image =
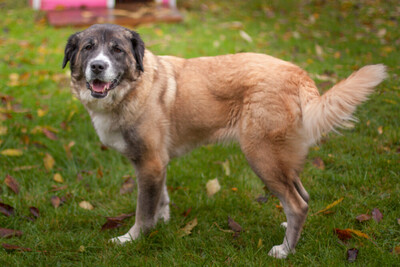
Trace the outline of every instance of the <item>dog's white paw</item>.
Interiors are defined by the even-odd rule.
[[[290,251],[289,250],[286,245],[282,244],[280,245],[275,246],[269,251],[268,255],[278,259],[285,259],[288,255],[290,253],[295,253],[295,251],[294,250]]]
[[[287,227],[287,222],[282,222],[280,226],[286,229]]]
[[[129,233],[126,234],[118,237],[116,237],[109,240],[109,241],[115,244],[121,245],[127,242],[129,242],[133,241],[133,239]]]

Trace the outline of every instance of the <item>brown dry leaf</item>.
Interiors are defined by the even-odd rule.
[[[17,181],[11,176],[7,174],[5,180],[4,179],[5,184],[16,194],[19,194],[19,185]]]
[[[383,127],[381,126],[380,125],[377,129],[378,133],[381,135],[383,132]]]
[[[21,171],[34,169],[39,167],[39,165],[29,165],[25,166],[21,166],[13,168],[13,171]]]
[[[337,205],[341,202],[343,201],[344,197],[343,197],[339,199],[330,204],[325,208],[313,214],[312,215],[312,216],[317,214],[322,213],[328,210]]]
[[[187,217],[190,213],[192,209],[191,207],[185,211],[182,215],[182,216]]]
[[[221,188],[221,187],[219,183],[217,178],[208,181],[206,185],[207,193],[208,196],[210,197],[217,193]]]
[[[80,207],[87,210],[93,210],[94,208],[92,204],[90,202],[86,201],[81,201],[79,204]]]
[[[36,218],[39,218],[40,217],[40,213],[38,209],[39,208],[33,207],[29,207],[29,210],[32,215]]]
[[[348,262],[354,262],[356,260],[358,253],[358,249],[354,248],[350,249],[348,249],[347,252],[347,258]]]
[[[383,216],[379,209],[378,208],[374,208],[371,213],[372,213],[372,216],[374,220],[378,223],[382,220]]]
[[[322,159],[318,157],[317,157],[313,159],[312,164],[312,165],[318,169],[323,170],[325,169],[325,165]]]
[[[125,224],[121,221],[115,220],[107,220],[105,224],[102,225],[101,230],[102,231],[106,230],[113,229],[123,226]]]
[[[123,214],[113,217],[106,217],[107,220],[121,221],[127,218],[129,218],[135,215],[135,212],[130,213],[126,214],[124,212]]]
[[[242,232],[243,230],[241,226],[230,217],[228,217],[228,224],[229,228],[235,232]]]
[[[54,158],[50,155],[51,154],[46,153],[44,158],[43,159],[44,165],[46,170],[49,171],[53,169],[55,162]]]
[[[334,231],[340,240],[345,241],[352,238],[351,232],[346,229],[342,230],[342,229],[335,228]]]
[[[53,180],[59,183],[64,183],[64,181],[60,173],[56,173],[55,175],[54,173]]]
[[[103,177],[103,173],[101,165],[97,170],[97,178],[102,178]]]
[[[256,201],[261,204],[264,203],[266,203],[268,200],[268,196],[259,195],[261,196],[257,197]]]
[[[18,230],[9,229],[5,228],[0,228],[0,237],[5,238],[18,237],[22,235],[24,233]]]
[[[196,218],[191,221],[188,222],[184,227],[179,230],[179,234],[178,235],[179,237],[183,237],[191,234],[191,232],[196,225],[197,227],[198,222],[197,218]]]
[[[400,246],[396,246],[393,251],[396,255],[400,255]]]
[[[28,252],[32,251],[32,249],[24,247],[22,247],[15,245],[4,243],[2,243],[2,247],[6,250],[11,251],[16,250],[21,251]]]
[[[49,191],[53,192],[60,191],[65,189],[68,188],[68,185],[56,186],[58,185],[52,185],[52,189]]]
[[[129,175],[129,178],[126,178],[121,188],[120,189],[120,194],[122,195],[133,192],[135,185],[135,180],[131,177]]]
[[[371,219],[371,216],[367,214],[361,214],[357,216],[356,219],[360,222],[362,222],[367,221]]]
[[[0,202],[0,213],[4,214],[5,216],[9,217],[14,215],[14,208],[11,206],[7,204]]]
[[[58,140],[58,139],[57,135],[53,132],[45,128],[43,128],[43,135],[44,133],[46,137],[52,140]]]
[[[73,155],[72,154],[71,149],[75,144],[75,142],[74,141],[70,141],[68,144],[64,144],[63,146],[64,148],[68,159],[72,159]]]
[[[20,149],[6,149],[0,152],[3,156],[21,156],[23,155],[23,151]]]
[[[61,204],[61,199],[57,196],[52,196],[51,199],[51,204],[54,206],[52,207],[58,208]]]

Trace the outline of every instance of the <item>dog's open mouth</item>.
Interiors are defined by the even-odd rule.
[[[90,82],[87,82],[86,84],[87,88],[91,91],[91,95],[96,98],[103,98],[107,96],[108,92],[116,87],[119,83],[119,75],[117,78],[110,82],[103,81],[98,79],[95,79]]]

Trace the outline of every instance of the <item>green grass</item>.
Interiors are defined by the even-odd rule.
[[[185,157],[172,161],[168,169],[168,182],[171,200],[171,221],[167,224],[158,224],[152,235],[122,247],[106,243],[109,238],[125,233],[135,221],[131,217],[122,228],[100,231],[106,217],[135,211],[136,191],[126,195],[118,194],[125,174],[134,174],[128,161],[112,150],[103,151],[86,112],[79,102],[73,99],[69,91],[68,71],[61,69],[64,46],[69,35],[77,30],[71,28],[55,29],[37,20],[40,16],[17,1],[0,2],[0,96],[13,96],[11,103],[27,112],[2,114],[0,125],[8,128],[7,134],[0,136],[0,151],[10,148],[23,149],[23,155],[19,157],[0,156],[0,182],[9,174],[20,183],[20,192],[17,196],[1,182],[0,187],[0,200],[16,208],[16,216],[7,217],[0,214],[0,227],[20,230],[24,233],[20,238],[0,239],[0,243],[9,243],[45,252],[8,252],[0,247],[0,265],[6,266],[158,266],[237,265],[241,266],[300,265],[342,266],[347,264],[346,253],[348,248],[356,247],[359,251],[356,266],[397,266],[400,258],[389,251],[400,244],[400,226],[397,221],[400,216],[400,96],[399,75],[400,17],[397,1],[327,1],[208,1],[179,1],[184,10],[185,22],[178,24],[144,25],[136,28],[149,48],[156,54],[166,54],[186,57],[207,56],[247,51],[265,53],[294,62],[305,69],[316,79],[316,74],[344,78],[354,70],[366,64],[383,63],[388,66],[389,77],[356,113],[360,121],[352,130],[341,131],[343,135],[329,134],[321,145],[311,149],[301,178],[311,197],[310,215],[343,196],[343,201],[332,209],[333,213],[309,216],[295,254],[284,260],[271,259],[267,254],[272,246],[281,243],[285,231],[278,226],[285,218],[283,212],[277,208],[278,200],[272,196],[264,205],[254,200],[264,192],[262,184],[251,171],[237,145],[200,147]],[[345,245],[333,233],[334,228],[359,230],[370,236],[372,241],[355,236]],[[229,215],[246,230],[238,238],[219,230],[214,223],[226,230]],[[357,215],[370,212],[377,207],[384,215],[380,224],[372,220],[362,223],[355,221]],[[50,140],[40,133],[31,132],[37,125],[57,128],[58,140]],[[207,197],[205,187],[207,180],[219,178],[222,189],[212,198]],[[196,216],[199,222],[190,236],[178,238],[177,231]],[[54,173],[60,173],[68,187],[62,191],[52,192],[53,178]],[[64,205],[55,210],[49,201],[53,195],[62,196],[69,193],[70,197]],[[51,154],[57,164],[48,172],[43,168],[44,153]],[[34,222],[27,220],[30,205],[37,207],[42,215]],[[316,169],[311,163],[316,156],[325,161],[325,170]],[[230,163],[231,175],[226,176],[222,166],[214,162],[226,160]],[[84,200],[91,202],[96,208],[90,211],[80,208],[78,204]],[[73,157],[68,159],[63,146],[72,141],[76,143],[71,149]],[[249,34],[253,41],[249,43],[239,35],[240,29]],[[15,171],[14,167],[37,166],[30,170]],[[37,109],[49,110],[43,117],[38,116]],[[83,180],[77,180],[77,174],[84,170],[91,172],[82,174]],[[97,171],[101,165],[104,176],[98,178]],[[186,217],[181,214],[190,207],[192,212]],[[14,84],[10,81],[16,73],[20,76]],[[327,81],[317,80],[322,90]],[[3,111],[7,107],[3,100],[0,107]],[[316,45],[324,52],[318,56]]]

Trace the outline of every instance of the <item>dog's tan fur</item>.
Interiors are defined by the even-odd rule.
[[[80,99],[87,109],[103,142],[115,148],[132,160],[138,175],[138,198],[135,224],[127,234],[114,240],[123,242],[134,239],[154,226],[159,218],[169,219],[168,196],[165,185],[166,167],[170,159],[181,155],[200,145],[217,142],[237,140],[251,167],[272,192],[279,197],[288,220],[286,234],[283,244],[272,248],[270,255],[280,258],[286,257],[288,253],[293,252],[306,217],[309,197],[298,178],[310,145],[314,143],[325,133],[349,120],[357,104],[361,103],[385,77],[384,65],[374,65],[365,67],[320,96],[315,84],[303,70],[293,64],[267,55],[250,53],[188,59],[166,56],[156,56],[146,49],[143,60],[144,72],[139,75],[132,69],[134,80],[124,81],[104,99],[92,98],[77,72],[72,74],[72,86],[74,94]],[[107,128],[96,122],[100,116],[107,116]],[[119,137],[124,145],[114,145]]]

